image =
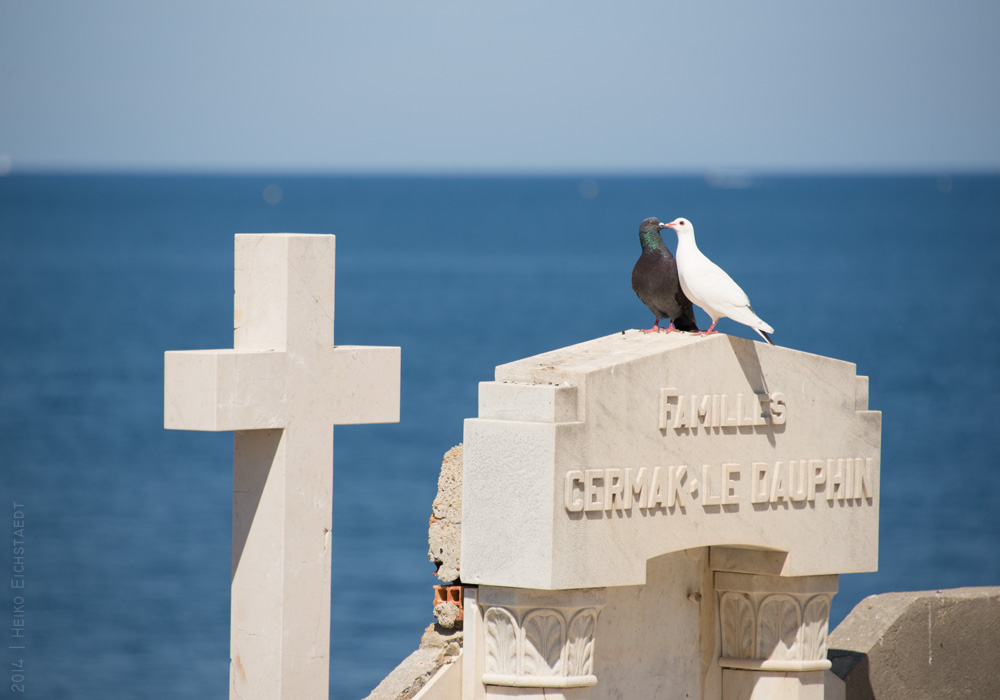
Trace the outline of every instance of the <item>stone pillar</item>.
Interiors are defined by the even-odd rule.
[[[790,577],[724,572],[716,572],[715,586],[718,597],[722,644],[721,656],[723,700],[824,700],[824,672],[832,666],[827,658],[827,637],[831,599],[838,589],[838,575]]]
[[[604,589],[585,589],[550,591],[489,586],[479,586],[477,597],[477,648],[482,650],[480,665],[485,698],[518,697],[543,697],[556,700],[585,700],[590,697],[589,687],[598,682],[593,673],[595,640],[598,617],[604,604]]]

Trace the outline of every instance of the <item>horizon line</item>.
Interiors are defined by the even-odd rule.
[[[726,167],[655,169],[595,168],[591,169],[569,168],[388,168],[382,169],[370,168],[264,167],[209,167],[138,166],[134,167],[110,166],[0,167],[0,178],[24,176],[165,177],[266,177],[439,178],[577,178],[581,179],[651,177],[703,178],[720,182],[738,184],[741,180],[776,177],[976,177],[1000,176],[1000,166],[924,167],[763,167],[754,168]]]

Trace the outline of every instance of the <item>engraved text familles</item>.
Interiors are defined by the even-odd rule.
[[[662,388],[660,392],[659,427],[662,432],[671,429],[679,435],[697,433],[699,428],[707,435],[710,429],[740,428],[782,427],[786,421],[786,399],[784,393],[752,394],[739,393],[732,395],[727,393],[697,394],[680,393],[676,388]]]

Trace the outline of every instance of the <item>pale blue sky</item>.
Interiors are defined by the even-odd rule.
[[[881,0],[716,2],[522,1],[212,2],[0,0],[0,170],[65,169],[567,172],[682,172],[730,169],[801,171],[1000,171],[1000,1]]]

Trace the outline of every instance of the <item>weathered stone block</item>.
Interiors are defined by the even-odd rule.
[[[463,582],[554,590],[558,589],[637,585],[645,582],[647,561],[663,554],[702,547],[730,547],[729,558],[739,567],[756,557],[733,552],[759,551],[777,576],[811,576],[876,570],[877,562],[881,414],[868,409],[868,383],[850,363],[724,335],[650,334],[628,331],[496,367],[495,381],[480,384],[480,417],[465,421],[462,536]]]
[[[1000,587],[981,587],[936,591],[889,593],[869,597],[861,601],[831,634],[828,643],[833,672],[846,682],[846,700],[938,700],[1000,697]]]
[[[462,473],[463,467],[463,446],[458,445],[447,452],[444,456],[438,481],[438,492],[432,505],[432,515],[430,519],[428,539],[429,545],[428,558],[437,565],[436,575],[444,585],[459,581],[461,564]]]

